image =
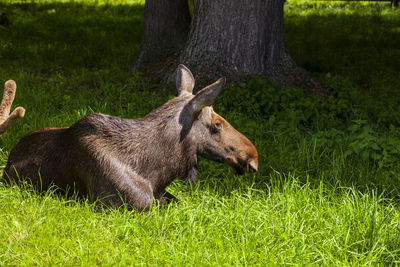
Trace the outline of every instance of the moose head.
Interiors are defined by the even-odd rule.
[[[198,154],[208,159],[223,163],[229,166],[235,174],[252,173],[257,172],[258,166],[258,154],[256,149],[252,143],[242,134],[233,127],[222,117],[213,110],[212,106],[219,95],[222,91],[222,89],[225,84],[225,78],[222,78],[201,90],[195,96],[192,93],[195,83],[194,77],[188,68],[183,65],[179,65],[177,71],[176,84],[178,92],[178,97],[190,99],[184,107],[179,117],[179,122],[183,125],[181,135],[181,140],[188,134],[192,134],[192,139],[196,142]]]

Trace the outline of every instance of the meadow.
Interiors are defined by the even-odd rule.
[[[278,89],[276,82],[256,76],[240,84],[228,84],[214,109],[253,141],[259,152],[259,172],[242,176],[233,175],[227,167],[201,158],[199,166],[199,181],[191,184],[177,179],[168,189],[181,201],[143,213],[125,208],[104,208],[89,201],[60,195],[51,190],[39,193],[28,186],[8,186],[0,182],[0,266],[19,265],[105,266],[116,265],[263,265],[400,265],[400,47],[400,9],[391,7],[389,2],[324,2],[288,0],[285,5],[285,36],[288,49],[297,63],[309,71],[315,79],[333,91],[325,102],[296,88]],[[0,81],[16,80],[17,92],[13,106],[23,106],[26,110],[26,116],[0,137],[0,169],[2,173],[11,149],[25,133],[38,128],[70,125],[87,113],[98,112],[129,118],[139,118],[174,96],[174,90],[159,90],[158,81],[142,80],[139,75],[129,75],[129,68],[140,45],[143,23],[143,1],[91,1],[87,0],[65,1],[48,0],[20,1],[0,0],[0,10],[6,13],[11,22],[9,26],[0,25]]]

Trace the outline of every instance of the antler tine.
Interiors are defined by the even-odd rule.
[[[22,107],[17,107],[10,115],[10,109],[14,99],[16,90],[16,83],[12,80],[8,80],[5,84],[4,92],[2,100],[0,106],[0,135],[9,129],[18,119],[23,117],[25,114],[25,109]]]

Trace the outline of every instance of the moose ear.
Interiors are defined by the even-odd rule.
[[[199,115],[200,111],[206,106],[212,106],[214,103],[216,99],[222,91],[222,89],[226,82],[226,78],[224,77],[225,78],[221,78],[214,83],[204,88],[197,93],[193,99],[189,102],[192,116],[195,118]]]
[[[176,86],[178,93],[178,95],[180,95],[184,92],[189,92],[191,95],[195,84],[195,81],[193,76],[191,72],[187,67],[182,64],[180,64],[177,69],[176,72]]]

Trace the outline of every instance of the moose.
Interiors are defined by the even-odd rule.
[[[5,171],[4,178],[10,182],[30,180],[32,184],[43,189],[53,185],[62,190],[73,188],[81,195],[97,198],[107,205],[120,206],[125,202],[128,206],[140,210],[148,210],[156,201],[161,205],[176,199],[173,195],[167,192],[166,188],[175,178],[179,177],[193,181],[197,179],[197,155],[228,165],[237,174],[252,173],[258,170],[258,152],[252,143],[213,110],[212,106],[225,84],[225,78],[221,78],[214,83],[204,88],[194,95],[193,91],[195,80],[189,69],[183,65],[179,65],[176,71],[176,87],[179,95],[140,119],[127,119],[101,114],[88,114],[70,127],[58,128],[46,128],[33,131],[25,135],[11,151]]]

